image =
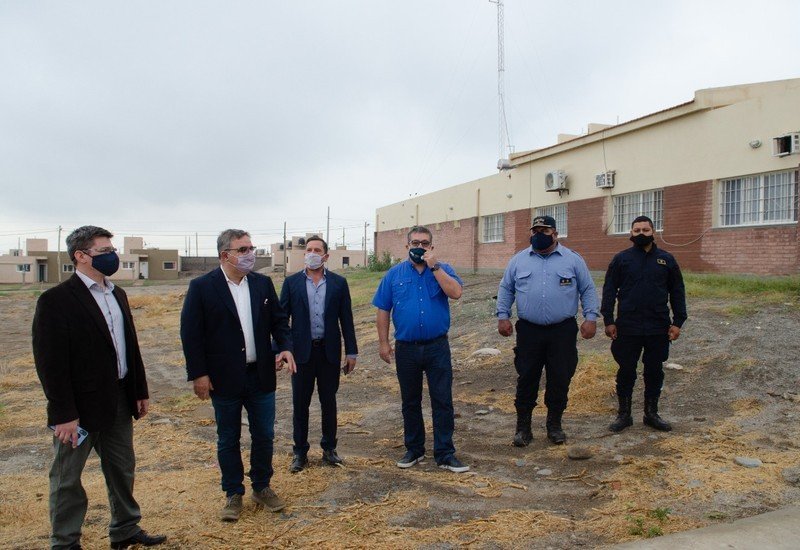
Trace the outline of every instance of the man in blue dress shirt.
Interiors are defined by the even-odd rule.
[[[586,340],[595,336],[599,305],[595,287],[587,266],[579,254],[558,243],[555,219],[549,216],[538,216],[533,221],[531,229],[531,246],[514,255],[507,266],[499,287],[497,303],[498,331],[505,338],[514,334],[510,319],[512,305],[516,300],[518,317],[514,364],[518,374],[515,404],[517,415],[517,427],[513,442],[515,446],[524,447],[532,441],[531,422],[532,409],[536,406],[540,380],[543,368],[546,372],[545,404],[547,408],[546,428],[548,437],[553,444],[563,444],[567,439],[561,425],[563,412],[567,407],[569,385],[578,363],[576,343],[578,328],[576,316],[580,296],[584,320],[580,327],[581,336]]]
[[[456,459],[453,441],[454,417],[452,398],[452,373],[451,354],[447,335],[450,324],[449,298],[456,300],[461,297],[463,283],[450,266],[437,260],[432,242],[433,238],[430,230],[421,226],[414,226],[407,235],[409,259],[391,268],[381,282],[372,301],[377,308],[377,322],[380,356],[388,365],[395,357],[397,375],[400,386],[404,424],[404,441],[407,452],[396,465],[401,468],[409,468],[423,461],[425,456],[425,431],[421,405],[423,373],[427,378],[432,410],[434,439],[434,458],[440,467],[457,473],[466,472],[470,468]],[[396,353],[389,341],[389,315],[395,327]]]

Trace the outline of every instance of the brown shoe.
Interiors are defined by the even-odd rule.
[[[235,494],[228,497],[225,505],[220,512],[220,520],[227,521],[233,522],[238,521],[242,510],[242,495],[238,494]]]
[[[281,510],[285,507],[285,503],[269,486],[259,491],[254,491],[251,495],[251,499],[256,503],[264,506],[268,510],[272,512],[277,512]]]

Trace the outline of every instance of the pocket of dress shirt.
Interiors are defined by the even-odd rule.
[[[526,271],[522,272],[515,273],[515,290],[519,292],[527,292],[531,283],[531,271]]]
[[[575,280],[575,275],[573,271],[569,270],[559,270],[557,274],[559,282],[559,288],[565,291],[570,291],[576,287]]]
[[[402,301],[406,299],[408,295],[410,287],[412,283],[410,279],[406,280],[395,280],[392,284],[392,299],[395,305]]]

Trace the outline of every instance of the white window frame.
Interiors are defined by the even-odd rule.
[[[783,171],[728,178],[719,181],[717,197],[719,202],[719,227],[735,227],[769,225],[792,223],[798,222],[798,175],[800,171],[793,169]]]
[[[556,229],[559,237],[568,237],[568,208],[566,203],[552,205],[539,207],[535,209],[535,217],[544,216],[549,216],[553,217],[556,223]]]
[[[17,272],[21,272],[30,273],[31,271],[31,264],[17,264],[16,266],[16,270]]]
[[[163,261],[162,264],[162,269],[166,271],[178,270],[177,269],[177,262],[175,261]],[[167,263],[172,265],[172,267],[167,267]]]
[[[76,267],[72,264],[62,264],[62,272],[65,273],[74,273]]]
[[[494,215],[483,216],[481,220],[482,222],[482,243],[493,243],[504,242],[504,213],[492,214]]]
[[[135,262],[131,261],[123,261],[122,264],[122,269],[131,270],[135,269]]]
[[[655,231],[663,231],[663,188],[639,192],[612,196],[613,206],[613,234],[624,234],[629,232],[632,222],[636,217],[644,215],[652,219]]]

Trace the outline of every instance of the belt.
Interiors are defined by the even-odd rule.
[[[318,339],[312,339],[311,343],[312,347],[324,347],[325,342],[326,341],[322,338]]]
[[[570,322],[574,322],[576,317],[570,317],[556,323],[548,324],[536,324],[521,318],[519,319],[519,323],[533,327],[540,328],[547,328],[554,327],[566,324]]]
[[[420,346],[429,345],[447,339],[447,333],[439,336],[432,339],[424,340],[407,341],[401,340],[397,340],[397,343],[411,345],[415,345]]]

